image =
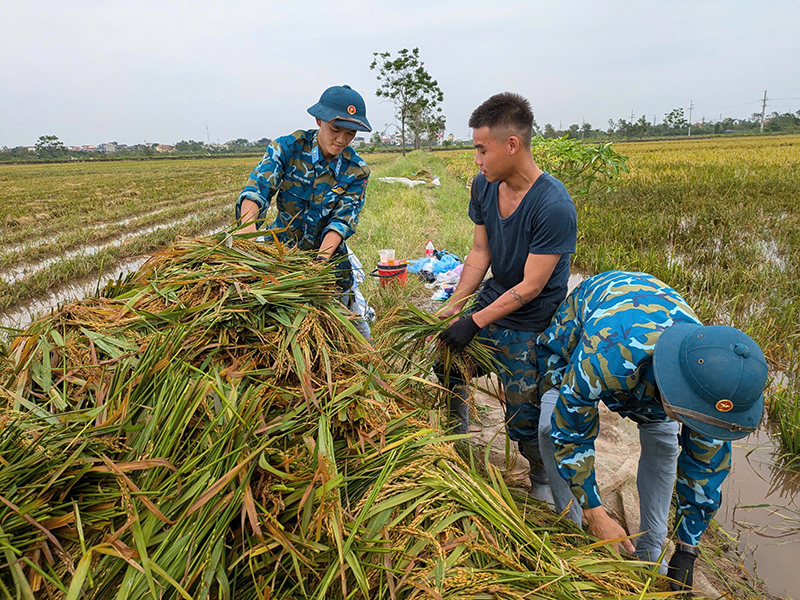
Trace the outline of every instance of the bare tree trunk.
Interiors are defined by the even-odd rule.
[[[401,146],[402,156],[405,157],[405,113],[403,113],[401,117]]]

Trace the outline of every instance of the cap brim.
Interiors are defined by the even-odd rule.
[[[345,120],[340,118],[334,118],[331,123],[339,127],[345,128],[357,131],[366,132],[370,132],[372,131],[371,127],[367,121],[357,122],[349,120]]]
[[[336,111],[330,108],[325,106],[319,102],[308,108],[307,112],[311,115],[323,121],[331,123],[339,127],[345,128],[357,131],[368,132],[372,131],[371,126],[366,118],[358,120],[342,119],[340,114]]]
[[[679,361],[680,346],[685,337],[694,330],[703,326],[693,323],[676,323],[664,331],[658,339],[653,356],[653,365],[656,382],[664,403],[708,415],[709,404],[695,394],[685,380],[681,371]],[[711,438],[726,441],[736,440],[747,436],[751,432],[733,431],[726,428],[713,425],[680,414],[680,421],[694,431]],[[763,394],[749,409],[735,413],[737,425],[754,429],[759,425],[763,410]]]

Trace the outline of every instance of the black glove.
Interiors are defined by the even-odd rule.
[[[323,263],[327,262],[328,259],[323,255],[317,255],[314,260],[314,262]]]
[[[474,321],[471,315],[459,319],[439,335],[439,339],[448,345],[449,348],[455,352],[459,353],[463,351],[469,343],[472,338],[477,334],[480,328]]]
[[[679,548],[672,556],[669,563],[667,577],[671,580],[669,585],[672,591],[681,591],[690,589],[693,584],[693,573],[696,554],[682,550]]]

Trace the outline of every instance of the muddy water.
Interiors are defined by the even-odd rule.
[[[739,536],[739,546],[745,555],[745,566],[765,581],[771,593],[795,600],[800,600],[800,517],[800,473],[786,473],[775,466],[776,444],[765,430],[761,430],[733,444],[732,471],[723,486],[723,502],[716,518],[725,530]]]
[[[33,264],[25,264],[0,272],[0,276],[8,283],[12,284],[26,277],[36,273],[56,263],[82,256],[92,256],[105,249],[120,246],[125,242],[136,237],[146,235],[153,232],[183,224],[195,218],[195,215],[190,215],[181,219],[144,228],[129,233],[125,233],[106,243],[97,245],[84,246],[78,249],[65,252],[60,255],[48,258]]]
[[[4,313],[0,312],[0,327],[7,328],[22,329],[26,327],[38,316],[46,313],[62,304],[83,298],[94,293],[98,286],[102,289],[109,280],[116,280],[120,273],[124,275],[138,269],[146,261],[146,257],[139,257],[117,263],[101,280],[97,276],[76,280],[66,285],[51,289],[47,293],[9,311]]]

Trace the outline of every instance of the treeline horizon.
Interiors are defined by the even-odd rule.
[[[636,121],[609,119],[606,129],[594,128],[590,123],[574,124],[562,129],[557,129],[550,123],[540,126],[534,120],[533,135],[548,139],[564,137],[589,141],[629,141],[686,136],[703,137],[721,135],[766,135],[800,133],[800,111],[765,115],[762,132],[762,113],[754,113],[748,118],[739,119],[728,117],[715,121],[703,120],[690,124],[680,107],[665,115],[661,123],[649,122],[644,114]],[[164,145],[155,143],[130,146],[119,146],[112,152],[101,149],[91,150],[76,150],[64,145],[56,136],[49,135],[40,137],[33,151],[28,146],[0,147],[0,162],[32,162],[47,161],[204,156],[245,155],[262,153],[273,139],[264,137],[254,141],[243,138],[228,141],[223,144],[209,144],[193,140],[180,140],[163,151]],[[369,142],[362,142],[354,147],[359,149],[400,148],[400,143],[388,143],[373,135]],[[471,146],[470,141],[458,140],[444,140],[437,146],[448,148]],[[418,144],[406,144],[406,148],[412,148]]]

